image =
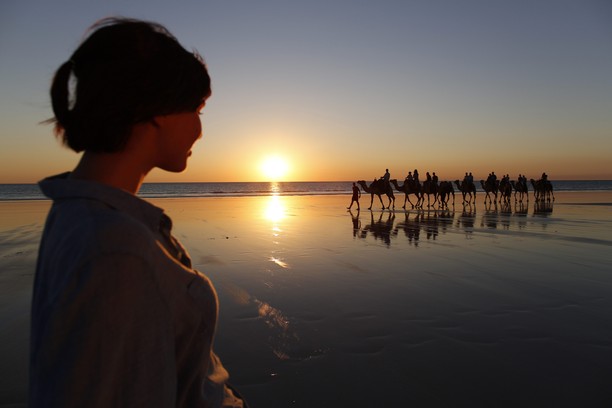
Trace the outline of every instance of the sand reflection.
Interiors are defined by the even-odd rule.
[[[289,265],[285,262],[278,258],[274,257],[270,257],[270,261],[276,264],[282,268],[287,269],[285,268],[289,268]]]
[[[286,217],[286,207],[284,197],[277,195],[272,195],[267,199],[264,209],[264,218],[272,222],[271,230],[274,238],[273,243],[276,245],[280,245],[283,231],[279,223]],[[272,252],[271,256],[268,257],[269,261],[284,269],[289,268],[289,264],[283,260],[278,254],[279,250],[275,248]]]

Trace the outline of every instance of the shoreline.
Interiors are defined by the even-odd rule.
[[[143,184],[138,196],[145,199],[178,198],[242,197],[271,196],[277,195],[284,196],[337,195],[352,194],[351,181],[327,181],[325,182],[231,182],[227,183],[213,182],[147,183]],[[612,192],[612,180],[556,180],[555,193],[570,193],[577,192],[582,194]],[[0,202],[48,200],[42,194],[36,184],[0,184]],[[478,195],[485,193],[480,185],[476,185]],[[394,191],[395,196],[403,196],[402,192]],[[530,188],[530,194],[533,198],[533,188]],[[461,194],[457,189],[454,194]]]
[[[206,195],[180,196],[137,196],[146,200],[179,199],[197,199],[220,198],[249,198],[278,196],[282,197],[303,196],[307,197],[314,196],[348,196],[350,203],[351,190],[344,192],[273,192],[265,194],[257,193],[249,194],[245,193],[235,194],[218,193]],[[598,196],[605,194],[609,194],[612,198],[612,190],[563,190],[561,191],[555,191],[555,197],[561,195],[567,198],[569,196],[582,196],[592,194]],[[44,197],[42,198],[4,199],[0,199],[0,203],[35,202],[41,201],[50,203],[50,199]],[[404,196],[403,192],[394,191],[396,200]],[[487,194],[483,191],[478,189],[477,196],[480,199]],[[529,194],[530,198],[528,202],[533,203],[533,191],[530,190]],[[461,196],[461,192],[455,191],[456,199],[460,200]],[[369,196],[369,193],[362,191],[362,198]],[[511,203],[514,204],[514,198]],[[411,195],[411,198],[415,196]]]

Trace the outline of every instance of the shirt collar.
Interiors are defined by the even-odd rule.
[[[161,226],[171,229],[171,221],[164,213],[162,209],[153,205],[142,199],[126,191],[100,183],[92,181],[75,179],[70,178],[70,171],[43,179],[38,184],[44,195],[55,201],[70,199],[90,199],[102,202],[112,208],[128,214],[149,226],[155,231],[158,231]]]

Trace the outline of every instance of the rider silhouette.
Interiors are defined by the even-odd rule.
[[[386,168],[385,173],[382,178],[382,181],[383,179],[385,189],[389,190],[391,188],[389,180],[390,180],[390,174],[388,168],[387,170]]]

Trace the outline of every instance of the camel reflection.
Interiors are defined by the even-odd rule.
[[[494,202],[494,205],[489,204],[485,204],[485,211],[481,219],[481,227],[487,227],[492,229],[496,229],[497,227],[498,206],[496,202]]]
[[[523,229],[527,226],[526,217],[527,219],[529,205],[528,204],[528,199],[526,205],[524,202],[520,202],[515,204],[514,214],[517,220],[517,224],[519,228],[519,229]]]
[[[511,222],[511,217],[513,213],[512,205],[510,201],[506,202],[505,202],[500,205],[499,218],[500,223],[505,230],[509,230]]]
[[[420,223],[418,219],[419,213],[415,215],[414,219],[410,219],[410,212],[404,212],[405,220],[398,223],[392,233],[393,237],[397,237],[399,231],[402,230],[407,238],[410,245],[417,247],[419,243],[420,233]]]
[[[429,239],[436,240],[441,230],[444,234],[450,224],[452,227],[454,212],[447,210],[442,210],[440,211],[431,211],[421,212],[421,216],[419,220],[421,224],[421,228],[426,232],[426,236],[429,241]]]
[[[454,212],[449,210],[443,210],[441,211],[419,211],[415,213],[411,220],[409,211],[405,213],[405,220],[397,224],[393,231],[392,236],[397,237],[401,229],[411,245],[418,246],[422,230],[428,240],[436,240],[441,230],[444,234],[450,226],[452,228],[454,216]]]
[[[528,227],[529,204],[526,199],[524,202],[506,203],[503,202],[498,204],[494,202],[485,204],[485,211],[481,218],[481,222],[480,226],[491,229],[495,229],[499,228],[508,230],[514,227],[521,230]],[[536,202],[534,207],[533,216],[546,217],[552,214],[552,203],[546,202]]]
[[[497,229],[499,223],[502,228],[508,230],[510,227],[511,220],[510,217],[512,214],[512,207],[511,203],[507,202],[502,202],[498,205],[497,203],[491,203],[485,204],[485,212],[482,217],[481,222],[481,227],[487,227],[491,229]]]
[[[457,228],[463,228],[466,234],[466,237],[469,237],[473,232],[474,226],[475,224],[476,210],[475,206],[469,205],[464,205],[461,216],[457,219]]]
[[[546,217],[552,214],[553,210],[553,203],[550,201],[536,201],[534,207],[534,213],[533,211],[534,216],[541,216]]]
[[[381,212],[378,220],[375,221],[373,212],[370,212],[371,218],[371,222],[363,228],[360,232],[360,238],[365,239],[369,233],[373,236],[375,240],[379,239],[383,242],[389,247],[391,240],[391,231],[392,231],[395,218],[395,213],[391,212],[387,213],[387,219],[383,220],[384,213]]]
[[[443,233],[447,232],[447,229],[453,225],[455,213],[454,211],[448,209],[445,211],[439,211],[438,214],[438,223]]]
[[[468,204],[464,205],[461,213],[455,217],[456,212],[451,209],[432,210],[424,209],[403,211],[403,219],[399,213],[397,222],[395,221],[396,215],[395,211],[390,212],[370,213],[369,223],[363,227],[359,212],[355,213],[349,211],[351,217],[352,233],[354,238],[379,240],[387,246],[391,246],[391,241],[404,235],[411,246],[417,247],[425,241],[435,241],[448,232],[456,232],[463,229],[466,239],[473,239],[479,228],[506,230],[523,230],[531,228],[531,222],[529,214],[529,205],[525,199],[523,203],[517,202],[502,203],[496,202],[486,203],[483,210],[479,211],[477,217],[476,206]],[[552,204],[544,202],[535,204],[533,216],[545,217],[552,214]]]

